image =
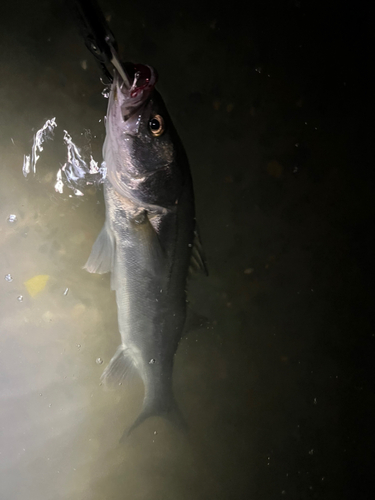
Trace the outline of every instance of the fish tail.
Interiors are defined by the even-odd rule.
[[[124,431],[123,435],[120,442],[123,442],[132,432],[136,428],[149,417],[158,416],[162,417],[169,421],[175,428],[182,432],[187,432],[187,424],[175,400],[169,381],[160,382],[160,379],[156,379],[159,383],[151,386],[145,382],[146,390],[146,394],[141,412],[132,425]],[[131,350],[122,344],[119,347],[101,376],[101,380],[105,387],[116,386],[136,371]]]
[[[141,412],[137,418],[131,426],[125,430],[120,440],[120,443],[124,442],[130,435],[134,429],[135,429],[149,417],[158,416],[165,418],[176,428],[181,432],[186,433],[188,429],[187,424],[172,394],[167,401],[154,400],[148,401],[146,398]]]

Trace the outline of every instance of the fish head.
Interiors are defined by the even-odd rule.
[[[107,114],[106,127],[107,134],[103,150],[103,155],[106,162],[108,179],[118,193],[134,201],[165,206],[175,204],[183,181],[184,172],[188,171],[186,156],[179,138],[177,134],[162,98],[155,88],[157,74],[153,68],[143,65],[132,65],[133,71],[131,88],[127,87],[119,74],[115,74],[111,89]],[[128,66],[127,73],[131,71]]]

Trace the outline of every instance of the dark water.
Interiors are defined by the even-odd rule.
[[[159,86],[189,155],[195,186],[198,218],[210,270],[209,279],[198,277],[188,284],[191,309],[209,318],[209,328],[189,330],[183,337],[175,360],[174,392],[191,430],[184,437],[157,418],[148,420],[121,446],[118,439],[140,410],[144,387],[137,379],[113,392],[104,392],[99,384],[100,374],[118,345],[117,312],[108,277],[89,275],[81,269],[105,218],[102,192],[90,189],[80,198],[67,189],[61,194],[55,192],[56,173],[66,159],[62,138],[64,128],[83,149],[89,136],[93,155],[100,160],[105,106],[98,70],[82,42],[63,2],[7,2],[1,15],[0,116],[0,251],[0,499],[175,500],[185,499],[370,498],[374,435],[374,332],[370,312],[372,308],[373,226],[370,99],[367,92],[371,37],[366,5],[341,7],[294,1],[249,3],[246,12],[241,3],[101,2],[125,59],[154,65],[160,74]],[[58,125],[54,141],[45,145],[34,178],[22,176],[23,155],[30,153],[34,132],[54,116]],[[49,276],[44,289],[32,297],[23,283],[38,275]],[[18,217],[15,223],[6,221],[11,213]]]

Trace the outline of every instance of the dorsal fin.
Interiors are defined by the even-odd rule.
[[[193,274],[197,272],[202,273],[208,276],[208,271],[206,263],[206,259],[201,241],[197,224],[196,224],[192,249],[191,259],[189,269],[189,274]]]

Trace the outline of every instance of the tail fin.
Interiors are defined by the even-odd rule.
[[[143,404],[142,411],[132,425],[127,429],[124,432],[120,442],[123,442],[131,433],[136,428],[149,417],[156,416],[160,416],[166,419],[178,429],[183,432],[187,432],[187,425],[181,412],[174,398],[169,378],[168,380],[152,379],[157,385],[148,386],[145,380],[146,394]],[[131,375],[135,370],[132,353],[126,346],[122,344],[118,348],[102,375],[101,380],[105,387],[109,388],[117,385]]]
[[[181,432],[186,433],[188,429],[187,424],[173,396],[173,394],[166,404],[161,405],[159,400],[147,401],[146,398],[141,412],[137,418],[131,426],[125,430],[119,442],[122,443],[129,437],[133,430],[148,418],[154,416],[159,416],[166,419],[176,428]]]

